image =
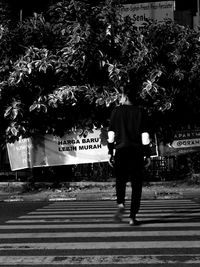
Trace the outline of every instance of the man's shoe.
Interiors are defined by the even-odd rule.
[[[136,226],[141,224],[137,219],[133,218],[131,218],[129,222],[129,225],[134,226]]]
[[[124,211],[125,213],[125,208],[123,204],[119,204],[118,207],[118,208],[114,216],[114,220],[118,222],[121,222],[123,217]]]

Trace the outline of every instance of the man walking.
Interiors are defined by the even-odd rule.
[[[115,168],[116,182],[116,192],[118,208],[114,218],[118,221],[121,221],[125,208],[126,184],[130,178],[132,190],[130,213],[130,218],[129,225],[137,225],[140,223],[135,219],[140,207],[141,196],[142,192],[143,172],[144,164],[147,168],[150,164],[150,148],[149,146],[150,142],[148,125],[147,120],[141,108],[134,105],[135,98],[133,92],[134,88],[129,84],[124,89],[124,91],[121,97],[121,105],[116,107],[111,114],[108,136],[108,144],[109,164]],[[146,157],[145,164],[144,163],[144,156]]]

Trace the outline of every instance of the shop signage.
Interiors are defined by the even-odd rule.
[[[164,19],[169,19],[174,20],[174,9],[175,1],[161,1],[159,2],[150,2],[146,3],[130,4],[126,4],[121,8],[121,12],[122,16],[128,16],[132,17],[137,27],[138,26],[142,26],[147,20],[152,19],[157,21],[160,22],[164,21]]]

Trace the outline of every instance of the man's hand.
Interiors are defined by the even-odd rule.
[[[108,162],[109,164],[113,169],[114,165],[114,156],[109,154],[109,161]]]
[[[151,163],[151,159],[149,158],[145,158],[145,163],[144,167],[147,168],[149,167]]]

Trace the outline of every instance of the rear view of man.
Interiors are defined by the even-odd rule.
[[[125,208],[126,183],[130,180],[132,188],[132,192],[130,212],[130,218],[129,225],[138,225],[139,223],[136,218],[140,205],[142,191],[143,175],[143,168],[150,166],[150,148],[149,146],[150,142],[148,125],[147,120],[142,109],[139,107],[134,105],[135,98],[134,89],[129,83],[124,89],[121,99],[121,105],[116,107],[111,114],[108,136],[108,146],[109,162],[112,167],[114,164],[116,179],[116,191],[118,208],[114,218],[118,221],[121,221]],[[146,159],[144,165],[144,155]]]

